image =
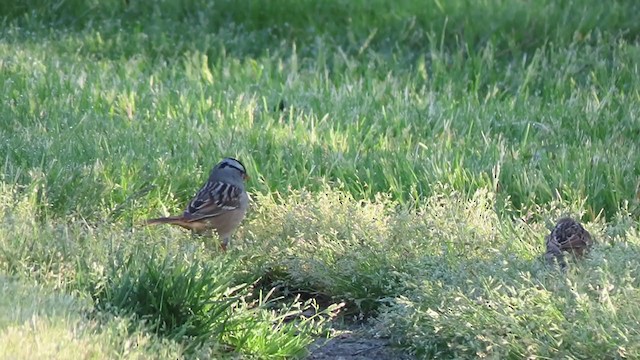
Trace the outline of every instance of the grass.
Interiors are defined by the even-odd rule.
[[[117,354],[130,358],[141,358],[153,354],[165,358],[178,357],[181,351],[180,347],[156,336],[152,335],[128,317],[119,317],[103,316],[99,319],[88,319],[86,315],[92,305],[71,295],[55,293],[38,285],[25,284],[19,280],[3,277],[0,292],[2,296],[2,311],[0,341],[2,348],[2,358],[41,358],[74,359],[79,356],[83,358],[100,358],[111,357]]]
[[[70,0],[54,2],[31,0],[0,3],[0,102],[0,210],[0,271],[4,318],[0,318],[0,342],[8,358],[69,357],[81,350],[85,357],[163,358],[300,357],[313,338],[324,335],[337,311],[346,319],[367,319],[372,328],[420,357],[639,357],[637,267],[640,196],[638,34],[638,4],[632,1],[430,1],[241,1],[164,0],[155,2]],[[181,211],[214,163],[224,156],[238,156],[248,168],[253,207],[226,255],[177,229],[140,227],[143,218]],[[540,257],[548,225],[563,213],[581,218],[599,241],[590,258],[573,264],[566,277],[544,265]]]

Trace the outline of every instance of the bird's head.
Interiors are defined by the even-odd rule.
[[[249,177],[247,174],[245,167],[240,161],[234,158],[229,157],[225,158],[216,165],[212,171],[213,172],[219,171],[226,172],[233,172],[239,174],[243,180],[247,180]]]

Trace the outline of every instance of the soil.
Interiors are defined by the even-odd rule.
[[[364,360],[368,359],[385,360],[413,360],[416,358],[396,347],[393,347],[387,339],[373,337],[366,328],[361,327],[348,330],[341,331],[335,336],[329,339],[324,338],[316,340],[310,347],[307,359],[312,360]]]

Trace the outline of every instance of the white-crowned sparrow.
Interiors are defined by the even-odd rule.
[[[546,246],[546,250],[545,257],[551,265],[556,257],[562,270],[567,268],[567,264],[564,258],[563,252],[567,251],[577,256],[581,256],[590,249],[593,243],[590,233],[577,221],[569,217],[564,217],[559,219],[549,235],[545,238]]]
[[[244,217],[248,207],[249,197],[244,188],[244,181],[248,178],[244,165],[239,161],[233,158],[225,158],[213,168],[207,181],[190,202],[182,215],[149,219],[145,224],[166,224],[177,225],[199,234],[213,230],[217,232],[222,241],[222,249],[226,250],[232,234]]]

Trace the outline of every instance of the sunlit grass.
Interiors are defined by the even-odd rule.
[[[88,319],[86,315],[92,307],[89,303],[69,295],[56,294],[40,286],[28,284],[3,276],[0,280],[0,308],[2,315],[0,319],[0,343],[2,350],[0,357],[5,359],[53,358],[57,359],[98,358],[120,356],[129,358],[168,357],[179,357],[183,352],[182,347],[148,334],[127,317],[118,318],[105,316],[100,319]]]

